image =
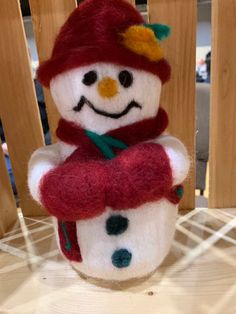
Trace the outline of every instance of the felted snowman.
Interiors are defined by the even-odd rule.
[[[169,27],[162,25],[145,25],[142,17],[133,7],[123,0],[85,0],[71,15],[62,28],[56,40],[51,58],[39,67],[38,76],[43,85],[49,88],[61,116],[57,131],[58,143],[37,150],[32,156],[29,165],[29,188],[34,199],[45,207],[54,218],[58,243],[62,253],[81,274],[101,280],[124,281],[131,279],[144,277],[154,271],[162,262],[169,250],[174,233],[178,205],[183,193],[182,183],[186,177],[189,169],[189,158],[184,145],[177,139],[164,133],[168,123],[167,113],[159,106],[161,87],[170,78],[170,67],[163,54],[160,41],[169,35]]]

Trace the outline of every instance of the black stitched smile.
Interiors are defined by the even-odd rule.
[[[141,111],[142,107],[142,106],[135,101],[134,100],[129,103],[128,105],[122,112],[118,113],[109,113],[107,112],[96,108],[86,97],[82,96],[80,100],[77,105],[72,109],[76,112],[80,112],[85,104],[86,104],[96,113],[100,115],[114,119],[118,119],[123,116],[127,114],[132,108],[139,108]]]

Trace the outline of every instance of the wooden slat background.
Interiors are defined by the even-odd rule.
[[[2,236],[3,237],[5,232],[11,227],[12,227],[15,222],[17,218],[17,210],[15,201],[10,182],[3,153],[1,145],[1,140],[0,142],[0,240]]]
[[[211,109],[210,146],[210,173],[209,196],[209,206],[213,208],[232,207],[236,207],[236,0],[229,0],[225,1],[219,0],[214,0],[212,11],[213,34],[212,59],[212,86],[211,90],[212,94]]]
[[[0,87],[0,113],[9,149],[14,174],[17,187],[21,200],[21,206],[25,215],[35,215],[43,212],[30,197],[27,186],[27,167],[28,161],[33,151],[44,144],[43,135],[32,77],[30,62],[20,9],[19,1],[11,0],[2,0],[0,11],[0,57],[1,80]]]
[[[29,0],[36,43],[40,62],[44,61],[50,58],[54,42],[60,28],[63,24],[69,15],[76,7],[76,0],[34,0]],[[55,140],[55,131],[57,127],[59,117],[59,113],[58,113],[50,93],[48,89],[44,89],[45,100],[47,108],[48,119],[53,140]]]
[[[181,139],[187,147],[191,157],[192,163],[191,171],[188,179],[185,185],[185,196],[181,204],[181,208],[186,209],[191,209],[195,207],[195,74],[196,52],[196,36],[197,14],[197,0],[149,0],[149,11],[150,23],[162,23],[171,26],[172,30],[172,34],[166,41],[162,43],[166,57],[169,61],[172,67],[172,76],[171,81],[164,86],[162,96],[161,103],[167,110],[170,120],[170,133]]]

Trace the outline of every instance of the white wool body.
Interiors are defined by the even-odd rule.
[[[36,150],[32,155],[29,162],[28,167],[28,185],[31,195],[36,202],[40,203],[40,193],[39,189],[40,183],[41,178],[45,175],[51,170],[60,164],[61,160],[61,156],[60,149],[58,143],[52,145],[43,147]]]
[[[171,203],[166,199],[156,202],[152,202],[144,204],[138,208],[134,209],[115,211],[109,208],[101,215],[92,219],[77,221],[77,238],[83,260],[81,263],[72,262],[72,265],[79,271],[87,276],[107,280],[125,281],[134,278],[142,277],[154,271],[162,262],[168,253],[174,235],[178,206]],[[29,182],[31,191],[36,191],[31,195],[36,195],[36,200],[39,201],[39,180],[47,171],[58,165],[59,161],[58,156],[58,151],[60,154],[60,161],[66,158],[74,151],[75,147],[60,142],[60,143],[46,147],[35,152],[33,160],[30,164],[30,178]],[[174,182],[177,184],[185,178],[189,168],[189,159],[185,147],[180,141],[169,135],[163,135],[153,141],[161,144],[165,150],[170,160]],[[129,224],[128,228],[124,233],[117,236],[107,235],[105,226],[107,219],[112,215],[121,215],[129,220]],[[111,257],[114,251],[122,248],[127,249],[132,255],[131,264],[126,268],[118,269],[112,264]],[[57,235],[57,240],[59,244],[57,220],[54,219],[55,230]],[[51,161],[45,164],[44,158]],[[37,177],[39,178],[35,181],[31,179]],[[40,156],[44,157],[41,162]]]
[[[71,155],[76,148],[75,146],[66,144],[59,141],[58,143],[43,147],[36,150],[32,155],[29,162],[28,167],[28,185],[31,195],[35,201],[41,204],[40,197],[40,182],[43,177],[51,170],[55,168],[67,158]]]
[[[83,261],[80,263],[72,262],[73,267],[82,273],[90,277],[107,280],[123,281],[135,278],[141,278],[151,273],[161,264],[168,253],[174,236],[177,213],[177,206],[166,200],[147,203],[135,209],[131,209],[123,211],[115,211],[108,207],[103,214],[98,217],[86,220],[77,221],[77,238],[80,248]],[[109,217],[114,215],[121,215],[129,220],[129,225],[126,231],[119,235],[108,235],[106,231],[106,222]],[[126,249],[133,255],[129,267],[119,269],[112,264],[112,254],[118,249]],[[56,233],[58,229],[57,222],[55,220]]]
[[[190,161],[188,153],[186,148],[180,140],[170,135],[165,134],[167,135],[162,135],[157,138],[152,142],[162,145],[169,159],[171,168],[172,170],[173,186],[181,184],[186,178],[188,174],[190,167]]]

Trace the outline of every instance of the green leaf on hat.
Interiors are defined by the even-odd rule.
[[[171,28],[169,26],[162,24],[144,24],[145,27],[149,28],[154,32],[156,37],[160,40],[164,40],[165,39],[169,36],[171,32]]]

